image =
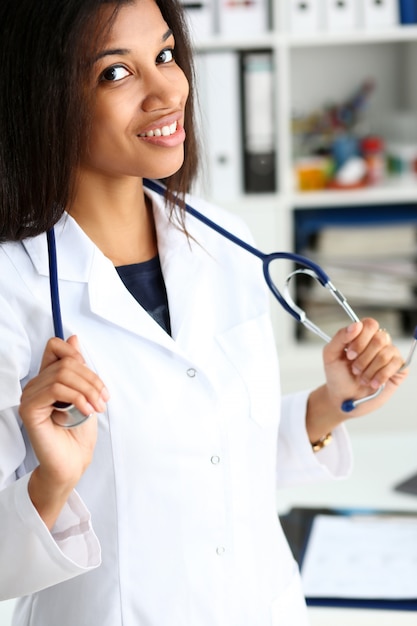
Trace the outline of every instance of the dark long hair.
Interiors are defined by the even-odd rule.
[[[92,67],[93,54],[102,38],[107,34],[111,22],[98,22],[99,10],[103,4],[114,6],[113,20],[120,8],[133,0],[28,0],[0,0],[0,241],[15,241],[44,232],[54,225],[71,202],[76,184],[76,171],[88,137],[89,115],[89,103],[85,89]],[[176,60],[190,83],[190,93],[185,116],[186,143],[184,164],[179,171],[165,181],[170,192],[176,190],[181,197],[189,188],[197,170],[198,154],[194,117],[194,75],[191,47],[179,0],[156,0],[164,19],[172,30],[176,41]]]

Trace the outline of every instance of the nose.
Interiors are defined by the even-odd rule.
[[[142,109],[146,112],[165,109],[173,110],[179,107],[183,107],[188,96],[188,82],[182,70],[177,66],[167,69],[160,70],[157,65],[153,70],[148,73],[144,81],[145,93],[142,102]]]

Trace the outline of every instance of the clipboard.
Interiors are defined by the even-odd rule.
[[[413,474],[415,475],[410,476],[394,486],[394,490],[403,493],[416,496],[417,494],[417,474]]]
[[[350,520],[356,519],[379,520],[402,520],[406,519],[412,522],[413,526],[417,528],[417,512],[406,512],[384,511],[372,509],[350,509],[294,507],[287,514],[280,516],[280,522],[295,559],[299,566],[303,578],[303,565],[305,561],[307,549],[311,538],[314,521],[321,516],[336,516]],[[417,593],[410,597],[391,598],[371,597],[354,597],[346,596],[336,597],[332,594],[310,597],[306,591],[306,602],[308,606],[320,606],[388,610],[417,611]]]

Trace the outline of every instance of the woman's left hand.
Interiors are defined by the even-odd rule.
[[[392,344],[390,336],[387,331],[380,329],[377,321],[370,318],[364,318],[361,322],[353,323],[346,328],[339,330],[329,343],[324,348],[323,355],[326,378],[328,399],[335,409],[339,409],[344,401],[351,399],[358,399],[373,394],[380,386],[385,385],[383,391],[375,398],[360,405],[350,413],[344,413],[344,418],[360,416],[373,411],[385,403],[407,376],[407,370],[400,371],[404,361],[398,349]]]

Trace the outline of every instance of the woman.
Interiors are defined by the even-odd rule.
[[[385,383],[385,392],[350,415],[358,416],[381,405],[405,377],[398,352],[371,318],[341,329],[324,351],[325,385],[281,400],[274,344],[258,261],[143,188],[143,177],[163,179],[182,196],[191,183],[196,164],[191,56],[180,11],[174,0],[105,1],[101,0],[3,0],[0,8],[1,44],[0,135],[1,139],[0,358],[0,598],[20,597],[13,624],[129,626],[255,626],[308,624],[298,572],[276,518],[275,485],[346,475],[351,464],[340,404],[347,397],[362,397]],[[66,341],[52,338],[45,231],[54,226],[57,244],[60,291]],[[88,419],[75,429],[58,427],[54,402],[72,403]],[[249,235],[238,219],[198,200],[199,209],[245,239]]]

